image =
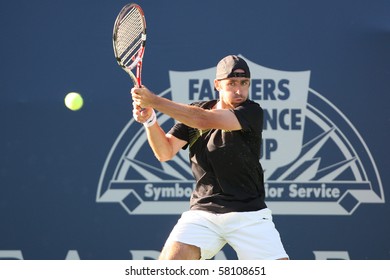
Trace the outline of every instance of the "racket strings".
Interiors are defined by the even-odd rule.
[[[128,12],[119,23],[116,42],[118,54],[118,58],[125,66],[129,66],[135,58],[135,56],[140,48],[143,42],[143,37],[142,35],[144,31],[143,18],[138,9],[134,8]]]

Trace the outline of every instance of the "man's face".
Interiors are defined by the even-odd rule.
[[[229,78],[221,80],[215,80],[215,88],[219,91],[221,103],[228,108],[234,108],[242,103],[247,100],[249,94],[250,78],[241,77]]]

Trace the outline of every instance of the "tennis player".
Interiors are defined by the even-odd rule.
[[[190,105],[177,103],[154,94],[145,87],[132,89],[133,107],[133,115],[136,121],[144,124],[150,146],[158,160],[167,161],[173,158],[179,150],[188,148],[191,167],[196,181],[196,185],[190,200],[190,209],[182,214],[167,240],[159,259],[212,259],[227,243],[236,251],[238,259],[289,259],[273,222],[271,210],[267,208],[265,201],[265,193],[262,167],[259,161],[263,122],[263,110],[258,104],[248,99],[250,82],[250,70],[246,62],[238,56],[228,55],[218,63],[214,83],[215,89],[219,91],[219,100],[200,101]],[[154,108],[178,121],[168,133],[164,132],[157,122]]]

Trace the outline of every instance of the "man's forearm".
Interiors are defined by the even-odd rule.
[[[168,115],[174,119],[187,125],[191,127],[198,128],[203,128],[205,125],[205,121],[207,121],[207,113],[204,109],[194,106],[183,104],[177,103],[162,97],[156,96],[153,98],[152,107],[161,112]]]
[[[165,133],[160,126],[157,123],[152,126],[147,128],[146,127],[146,131],[149,144],[152,149],[154,153],[154,154],[159,161],[165,161],[169,160],[174,156],[172,150],[169,140],[166,136]]]

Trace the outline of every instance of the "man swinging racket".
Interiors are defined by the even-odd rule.
[[[184,212],[170,234],[160,255],[160,259],[211,259],[228,243],[235,251],[239,259],[288,259],[279,234],[272,220],[272,212],[266,207],[263,170],[259,161],[262,136],[263,118],[263,110],[258,104],[248,99],[250,80],[250,69],[243,59],[234,55],[228,55],[218,63],[214,85],[219,92],[219,100],[203,101],[188,105],[177,103],[154,94],[144,86],[132,88],[133,108],[133,115],[136,121],[144,124],[150,146],[159,161],[167,161],[173,158],[180,149],[189,149],[190,162],[196,184],[190,200],[190,210]],[[164,132],[157,122],[154,108],[178,121],[168,133]]]

